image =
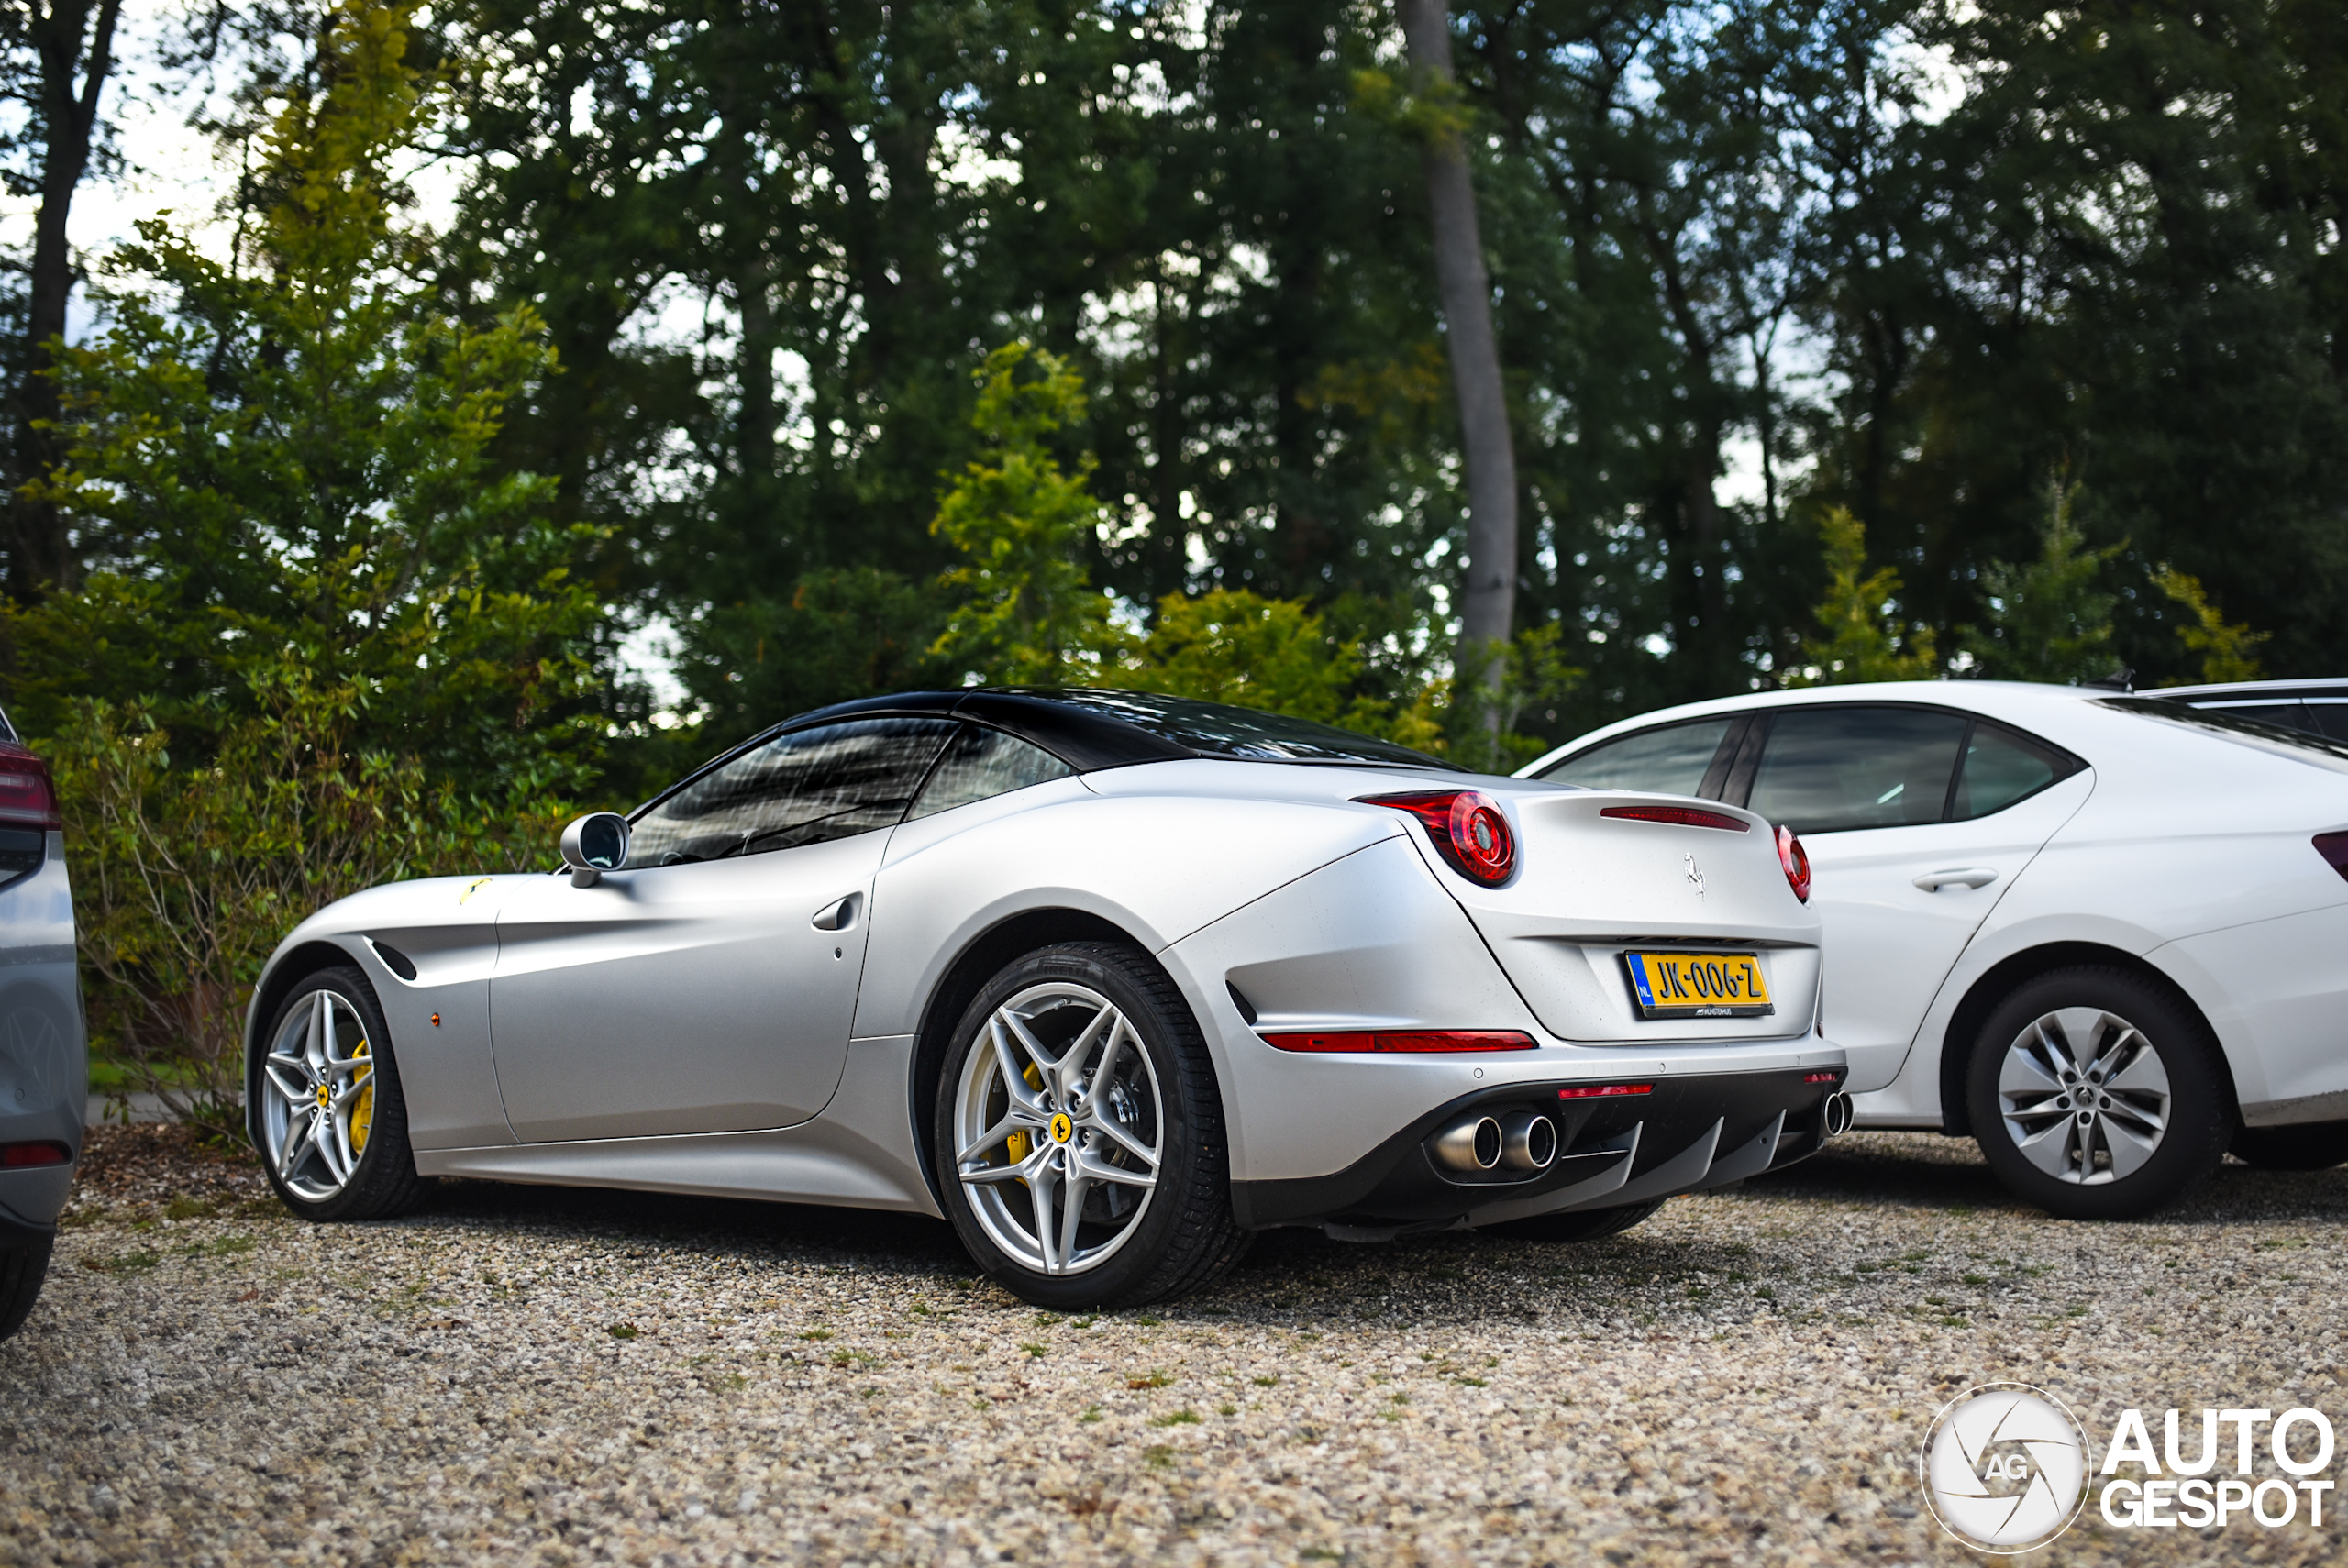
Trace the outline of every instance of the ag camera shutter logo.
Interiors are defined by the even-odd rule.
[[[1926,1437],[1920,1457],[1920,1476],[1928,1505],[1944,1529],[1966,1545],[1995,1554],[2016,1553],[2046,1545],[2069,1528],[2086,1503],[2088,1465],[2086,1431],[2066,1406],[2046,1392],[2028,1384],[1999,1383],[1968,1388],[1942,1408]]]

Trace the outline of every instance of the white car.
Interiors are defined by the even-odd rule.
[[[1771,692],[1681,706],[1594,730],[1523,768],[1523,777],[1718,801],[1796,830],[1809,852],[1826,941],[1822,1032],[1846,1051],[1858,1124],[1971,1133],[2010,1188],[2054,1212],[2075,1218],[2127,1218],[2158,1208],[2214,1168],[2229,1147],[2254,1165],[2317,1169],[2348,1158],[2348,743],[2115,690],[1943,680]]]

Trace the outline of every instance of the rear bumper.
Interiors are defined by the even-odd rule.
[[[1320,1224],[1382,1232],[1491,1222],[1576,1209],[1621,1207],[1722,1185],[1799,1162],[1826,1142],[1825,1104],[1844,1077],[1841,1068],[1797,1067],[1656,1077],[1645,1095],[1594,1099],[1560,1099],[1568,1081],[1529,1081],[1498,1085],[1464,1095],[1422,1115],[1342,1171],[1312,1178],[1234,1182],[1235,1217],[1249,1229]],[[1527,1177],[1494,1173],[1462,1175],[1440,1166],[1430,1150],[1434,1134],[1467,1117],[1518,1111],[1545,1113],[1557,1124],[1559,1153],[1550,1168]]]

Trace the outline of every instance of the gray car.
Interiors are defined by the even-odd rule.
[[[432,1175],[767,1198],[944,1216],[987,1272],[1041,1306],[1132,1304],[1198,1288],[1231,1264],[1254,1230],[1307,1224],[1363,1240],[1420,1228],[1528,1222],[1568,1239],[1622,1229],[1673,1194],[1730,1183],[1808,1154],[1841,1125],[1843,1055],[1815,1033],[1819,953],[1799,842],[1748,812],[1671,799],[1475,776],[1385,742],[1239,709],[1124,691],[912,692],[807,713],[753,738],[633,814],[584,817],[564,834],[565,872],[403,882],[339,900],[288,935],[258,985],[247,1033],[249,1127],[271,1182],[295,1212],[324,1221],[395,1213]]]
[[[55,793],[47,769],[0,714],[0,1340],[17,1331],[36,1302],[50,1260],[57,1220],[69,1193],[80,1151],[88,1092],[88,1068],[76,968],[74,916]]]

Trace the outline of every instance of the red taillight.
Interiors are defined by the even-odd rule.
[[[1601,808],[1600,817],[1663,823],[1670,824],[1745,832],[1750,828],[1745,821],[1722,813],[1694,808],[1668,806],[1618,806]]]
[[[1438,850],[1454,867],[1475,881],[1495,886],[1506,880],[1515,868],[1516,854],[1512,833],[1498,801],[1476,790],[1413,792],[1359,798],[1360,802],[1405,811],[1420,818]]]
[[[1799,900],[1806,904],[1811,891],[1811,873],[1807,855],[1798,837],[1789,827],[1780,824],[1776,829],[1776,843],[1782,868],[1791,889]]]
[[[1526,1033],[1511,1031],[1449,1030],[1445,1031],[1368,1032],[1324,1032],[1273,1033],[1261,1036],[1274,1048],[1285,1051],[1309,1053],[1445,1053],[1512,1051],[1536,1048],[1536,1042]]]
[[[1558,1089],[1559,1099],[1573,1099],[1640,1096],[1651,1094],[1653,1087],[1652,1083],[1627,1083],[1622,1084],[1575,1086]]]
[[[52,1142],[29,1142],[0,1145],[0,1168],[20,1168],[61,1165],[71,1162],[71,1153],[65,1144]]]
[[[0,821],[53,830],[61,826],[55,793],[47,767],[39,758],[17,747],[0,747]]]
[[[2348,878],[2348,832],[2317,834],[2313,839],[2313,846],[2342,878]]]

